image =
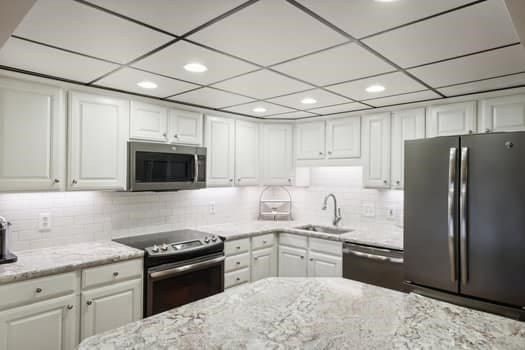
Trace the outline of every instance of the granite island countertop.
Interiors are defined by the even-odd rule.
[[[264,280],[230,289],[222,293],[86,339],[79,345],[79,350],[98,349],[111,350],[130,349],[376,349],[523,349],[525,345],[525,323],[435,300],[414,294],[406,294],[340,278],[269,278]]]

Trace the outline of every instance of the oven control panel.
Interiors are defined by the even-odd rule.
[[[211,236],[206,236],[202,239],[182,242],[172,243],[166,243],[156,244],[151,247],[145,248],[148,255],[153,256],[169,255],[188,250],[193,249],[198,249],[198,248],[214,244],[221,241],[220,237],[213,235],[209,235]]]

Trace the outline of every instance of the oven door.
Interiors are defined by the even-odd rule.
[[[149,316],[207,297],[224,291],[224,254],[220,253],[181,262],[157,266],[148,269],[146,274],[145,307],[145,316]]]

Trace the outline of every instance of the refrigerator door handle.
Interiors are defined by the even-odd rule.
[[[467,236],[467,206],[468,184],[468,153],[469,149],[466,147],[462,147],[461,152],[460,198],[460,248],[461,270],[461,276],[462,284],[466,284],[468,281]]]
[[[456,271],[456,260],[455,237],[455,224],[454,220],[455,214],[456,181],[457,175],[456,176],[457,167],[457,148],[451,147],[449,153],[449,161],[448,204],[448,249],[449,257],[450,273],[451,281],[454,282],[457,280]]]

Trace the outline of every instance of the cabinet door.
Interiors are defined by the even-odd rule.
[[[340,118],[326,121],[326,138],[327,158],[331,159],[354,158],[359,158],[361,151],[360,147],[361,143],[361,121],[360,117],[353,117],[349,118]]]
[[[509,131],[521,131],[525,130],[525,95],[517,95],[513,96],[500,97],[484,100],[482,103],[482,113],[479,131],[482,132],[490,131],[494,132]]]
[[[129,101],[75,92],[71,94],[69,123],[69,189],[76,190],[115,189],[123,191],[126,187],[127,160],[126,155],[127,142],[129,135]]]
[[[363,118],[363,181],[365,187],[382,188],[390,188],[390,114],[387,113],[368,115]]]
[[[142,318],[142,289],[143,287],[141,278],[129,281],[81,292],[81,339],[109,330],[113,329]]]
[[[257,185],[259,178],[259,123],[236,120],[235,159],[235,185]]]
[[[190,111],[176,110],[170,110],[169,125],[169,138],[170,142],[175,143],[202,145],[203,125],[203,115],[200,113]]]
[[[325,124],[324,120],[319,122],[312,122],[301,124],[297,124],[296,129],[296,139],[297,159],[325,159]]]
[[[208,186],[232,186],[234,173],[234,145],[235,141],[234,128],[234,119],[207,116],[206,123],[206,137],[207,157],[207,182]]]
[[[35,191],[42,190],[47,191],[63,189],[65,181],[65,141],[66,131],[63,98],[61,90],[47,86],[7,79],[0,79],[0,191]]]
[[[6,310],[0,312],[0,349],[5,350],[71,350],[75,348],[78,343],[77,298],[75,295],[71,295]]]
[[[424,138],[425,134],[425,108],[419,108],[415,109],[394,112],[392,118],[392,169],[391,183],[394,188],[401,189],[404,187],[404,142],[408,140]]]
[[[427,123],[427,137],[459,135],[469,134],[476,130],[476,107],[475,102],[464,102],[445,105],[431,106],[429,111]]]
[[[155,141],[167,141],[167,128],[168,112],[167,108],[161,106],[133,101],[131,103],[131,116],[130,120],[131,138]]]
[[[294,169],[293,160],[292,126],[288,124],[265,124],[263,127],[263,143],[262,147],[263,167],[263,185],[291,185],[293,182],[293,173]]]
[[[279,267],[279,277],[307,277],[307,270],[306,249],[301,249],[295,248],[279,245],[279,255],[278,259]]]
[[[342,277],[342,258],[334,256],[312,252],[309,252],[308,267],[308,277]]]
[[[252,282],[265,278],[277,275],[276,266],[276,259],[274,247],[256,250],[252,252]]]

